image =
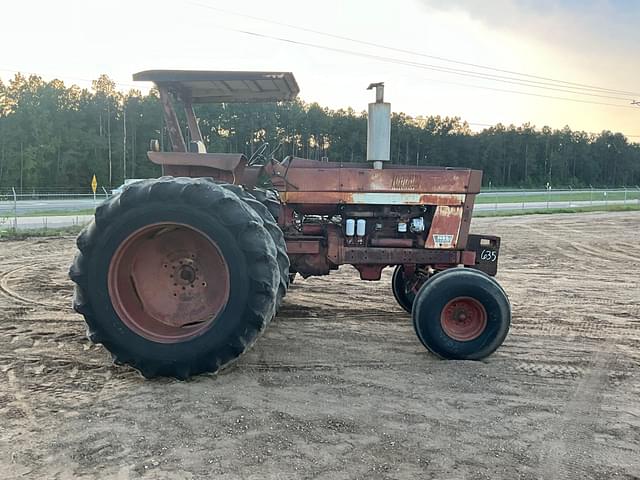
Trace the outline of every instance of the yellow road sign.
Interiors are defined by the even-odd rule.
[[[94,194],[96,193],[97,185],[97,180],[95,175],[94,173],[91,183],[91,187]]]

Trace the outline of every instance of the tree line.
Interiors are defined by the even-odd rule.
[[[92,89],[67,86],[60,80],[44,81],[40,76],[16,74],[6,85],[0,79],[0,188],[14,187],[20,190],[56,188],[86,190],[94,173],[100,185],[109,188],[122,184],[124,179],[160,176],[160,168],[146,159],[148,140],[158,138],[164,151],[170,148],[157,92],[153,89],[146,95],[137,90],[119,91],[113,81],[104,75],[92,83]],[[569,129],[536,128],[528,123],[520,126],[498,124],[475,134],[461,118],[435,116],[411,117],[401,112],[392,115],[391,154],[393,163],[412,165],[435,165],[476,168],[484,171],[483,184],[498,187],[620,186],[640,184],[640,144],[630,142],[623,134],[607,131],[595,134]],[[364,161],[366,157],[366,112],[357,112],[350,108],[334,110],[299,100],[280,104],[213,104],[196,106],[196,112],[209,151],[251,153],[264,142],[281,146],[278,154],[346,162]]]

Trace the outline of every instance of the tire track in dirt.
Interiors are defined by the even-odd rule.
[[[32,428],[36,428],[38,424],[32,407],[28,399],[24,396],[14,372],[12,371],[7,371],[7,377],[8,383],[11,388],[14,400],[14,404],[22,411],[29,422]]]
[[[618,336],[623,338],[640,340],[640,322],[635,322],[616,325],[611,323],[603,324],[588,320],[577,322],[568,322],[548,324],[549,322],[536,318],[532,318],[518,325],[518,333],[528,332],[543,335],[559,336],[563,337],[570,336],[576,336],[597,339],[610,338],[613,336]]]
[[[591,464],[591,454],[596,448],[594,436],[602,412],[601,405],[607,381],[612,372],[612,367],[615,362],[615,357],[611,352],[599,350],[594,354],[591,366],[570,397],[562,413],[561,421],[557,429],[550,432],[551,438],[547,440],[547,449],[540,462],[542,478],[551,480],[562,479],[589,478],[591,472],[589,468],[584,466]]]
[[[478,220],[481,230],[503,236],[505,252],[499,279],[514,301],[513,331],[495,355],[482,362],[444,362],[431,357],[416,341],[409,315],[398,311],[389,288],[390,276],[385,270],[382,283],[361,282],[353,269],[342,269],[328,277],[295,282],[279,315],[249,355],[217,377],[202,376],[188,382],[141,380],[135,372],[111,364],[107,351],[84,340],[84,323],[70,308],[54,309],[38,304],[21,302],[0,290],[0,378],[6,390],[0,394],[0,429],[16,443],[0,451],[0,477],[13,478],[20,476],[73,478],[98,472],[104,478],[118,478],[123,465],[135,465],[134,475],[161,478],[178,475],[260,478],[276,474],[289,478],[439,478],[453,475],[460,478],[633,478],[637,476],[640,360],[639,322],[633,286],[640,278],[632,268],[621,282],[618,256],[585,263],[584,254],[570,248],[571,243],[606,245],[607,232],[631,245],[640,217],[626,214],[595,230],[599,217],[591,225],[578,216]],[[28,252],[20,262],[0,265],[0,276],[21,266],[34,265],[45,251],[56,252],[53,259],[9,275],[7,288],[25,299],[54,303],[71,293],[64,274],[75,249],[72,240],[49,239],[45,242],[4,243],[0,257]],[[576,229],[561,241],[530,233],[541,228],[561,236],[553,225],[566,222]],[[329,418],[347,419],[355,429],[335,433],[320,426]],[[25,409],[14,400],[14,390],[31,408],[37,427],[24,415],[10,416]],[[64,473],[55,473],[51,459],[63,465]],[[596,353],[608,343],[610,353]]]
[[[545,249],[554,251],[554,263],[559,264],[561,263],[560,259],[564,258],[569,260],[573,270],[591,273],[593,272],[593,268],[585,264],[585,258],[569,252],[570,245],[561,246],[556,243],[545,243]],[[543,232],[538,228],[527,225],[523,225],[524,228],[532,232],[532,234],[538,235],[547,238],[552,238]],[[546,254],[549,254],[548,250]]]
[[[351,368],[368,368],[372,369],[393,368],[403,368],[413,365],[409,362],[391,362],[369,361],[362,362],[334,363],[297,363],[293,364],[277,363],[272,362],[268,363],[237,363],[234,368],[241,369],[245,368],[262,371],[284,371],[289,372],[311,370],[320,370],[324,371],[341,370]]]
[[[591,246],[585,245],[581,243],[571,242],[571,246],[575,249],[589,255],[612,262],[628,262],[630,261],[636,264],[640,261],[639,255],[629,254],[625,252],[622,252],[607,248],[607,249],[599,247],[595,244]],[[571,235],[579,235],[579,232],[560,226],[555,229]],[[547,233],[547,235],[558,240],[567,237],[561,237]]]
[[[21,253],[14,254],[13,253],[8,257],[0,256],[0,264],[3,268],[12,266],[16,265],[20,266],[24,266],[27,261],[37,260],[40,262],[46,261],[45,260],[54,262],[60,260],[60,255],[47,253],[48,254],[35,254],[31,253],[27,254],[19,254]],[[1,241],[0,245],[2,245]]]
[[[547,362],[525,361],[514,365],[515,369],[526,374],[540,377],[572,379],[580,377],[584,377],[592,374],[591,368],[584,366]],[[617,370],[608,370],[605,376],[610,379],[623,379],[629,377],[628,369],[619,369]]]
[[[28,305],[34,305],[46,307],[49,309],[62,310],[66,311],[69,309],[57,304],[49,303],[27,298],[12,290],[9,286],[9,281],[14,276],[20,272],[27,269],[39,266],[38,262],[31,264],[23,265],[3,273],[0,277],[0,292],[12,300]]]
[[[66,277],[66,260],[62,252],[52,253],[20,254],[15,250],[7,252],[10,256],[0,259],[0,308],[2,312],[0,316],[0,373],[5,376],[8,388],[11,393],[10,407],[22,412],[32,432],[36,432],[39,424],[38,415],[46,413],[52,404],[80,404],[97,372],[111,372],[111,366],[103,362],[94,363],[86,358],[79,360],[70,350],[75,350],[77,333],[65,327],[69,320],[63,313],[71,313],[71,307],[30,297],[30,292],[40,292],[40,287],[44,286],[52,293],[59,292],[60,280]],[[17,245],[21,252],[29,248],[50,248],[50,243],[35,243],[27,241]]]
[[[612,262],[630,262],[638,263],[639,259],[639,255],[632,255],[594,246],[589,246],[574,240],[570,236],[580,236],[580,232],[555,224],[554,231],[563,231],[569,235],[559,236],[548,232],[539,227],[535,227],[530,225],[523,226],[538,235],[541,235],[555,241],[554,248],[559,249],[557,243],[563,243],[567,245],[560,250],[565,252],[565,256],[569,256],[583,264],[587,258],[591,259],[595,258],[599,261]],[[572,248],[587,255],[587,257],[578,257],[570,255],[566,252],[566,248]]]

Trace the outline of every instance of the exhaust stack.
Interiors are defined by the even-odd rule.
[[[368,105],[367,146],[367,161],[373,162],[373,169],[383,169],[383,163],[390,160],[391,108],[389,103],[384,103],[384,82],[369,84],[368,90],[375,88],[376,92],[376,102]]]

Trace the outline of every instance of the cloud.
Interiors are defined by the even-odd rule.
[[[533,39],[560,49],[571,50],[576,53],[607,53],[617,57],[631,55],[635,58],[640,47],[640,3],[636,0],[504,0],[481,1],[473,0],[451,0],[444,2],[437,0],[421,0],[423,4],[431,8],[452,13],[461,11],[490,28],[503,30]],[[629,57],[628,62],[635,61]]]

